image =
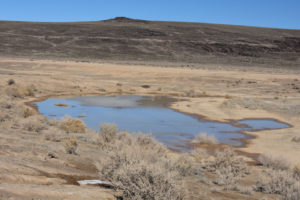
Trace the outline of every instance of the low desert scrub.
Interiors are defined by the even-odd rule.
[[[67,117],[62,121],[60,123],[60,128],[67,133],[85,133],[86,126],[82,120],[74,118]]]
[[[205,166],[208,161],[208,160],[211,156],[206,152],[208,151],[202,148],[196,148],[191,152],[191,156],[195,159],[195,161],[203,166]]]
[[[106,180],[112,182],[115,187],[123,193],[123,198],[136,200],[145,199],[161,200],[170,199],[183,199],[184,195],[184,189],[182,180],[184,176],[182,174],[186,173],[190,165],[188,160],[181,160],[176,156],[172,156],[168,149],[148,135],[138,134],[132,135],[126,132],[122,132],[116,133],[116,126],[106,124],[100,126],[101,132],[99,135],[99,144],[103,153],[106,155],[98,164],[99,174]]]
[[[51,125],[48,129],[43,131],[43,133],[45,140],[55,142],[60,142],[64,139],[66,135],[62,133],[64,132],[56,127],[51,127]]]
[[[285,158],[279,157],[274,157],[271,155],[263,155],[258,158],[258,160],[260,163],[262,165],[268,168],[270,168],[276,170],[285,170],[289,169],[290,165],[290,164]]]
[[[184,92],[185,96],[190,97],[196,97],[196,93],[192,88],[191,90],[185,91]]]
[[[14,85],[15,83],[16,82],[12,79],[9,79],[7,82],[8,85]]]
[[[44,119],[43,117],[31,116],[26,118],[18,121],[22,129],[28,131],[32,132],[36,132],[38,133],[42,131],[43,130],[47,129],[47,125],[44,123]]]
[[[102,138],[104,143],[111,142],[112,142],[112,139],[113,141],[115,137],[117,132],[117,126],[114,124],[110,124],[104,123],[99,126],[101,137]]]
[[[216,138],[212,135],[208,135],[207,133],[201,133],[198,135],[196,135],[192,141],[192,143],[201,144],[213,145],[218,144],[218,142]]]
[[[6,88],[5,89],[5,94],[8,96],[16,98],[23,98],[25,95],[25,91],[21,88],[14,85],[12,85]]]
[[[222,151],[217,151],[215,156],[214,159],[208,161],[205,167],[206,167],[208,171],[212,172],[217,174],[218,178],[215,182],[216,183],[220,185],[224,185],[226,189],[230,189],[234,187],[237,181],[248,174],[249,174],[249,170],[248,166],[244,160],[244,159],[238,156],[233,150],[228,148],[229,149],[225,149]]]
[[[265,170],[265,174],[256,182],[255,189],[256,191],[261,192],[268,194],[278,194],[282,195],[282,199],[287,200],[296,200],[300,199],[300,182],[295,179],[290,171],[284,171],[280,170],[268,169],[269,170]]]
[[[298,164],[293,168],[292,172],[293,170],[293,177],[299,181],[300,181],[300,164]]]
[[[2,123],[11,119],[11,117],[9,115],[4,113],[0,113],[0,123]]]
[[[21,111],[22,109],[21,113],[22,117],[27,118],[29,117],[37,114],[37,112],[33,109],[23,105],[22,104]]]
[[[28,96],[35,96],[35,93],[39,91],[38,90],[35,85],[31,84],[29,85],[25,88],[26,93],[25,91],[25,94]]]
[[[76,152],[78,146],[77,141],[78,140],[74,137],[72,137],[68,139],[65,141],[65,147],[66,153],[70,154],[74,154],[74,155],[78,154]]]
[[[247,186],[240,186],[238,185],[234,187],[233,190],[239,192],[239,193],[251,196],[253,193],[253,187]]]
[[[6,87],[4,91],[7,96],[15,98],[24,98],[26,96],[34,96],[34,92],[37,91],[34,85],[32,85],[25,87],[20,86],[16,84],[13,84]]]
[[[300,136],[298,137],[294,137],[292,138],[292,142],[300,143]]]
[[[12,99],[9,97],[5,95],[2,95],[1,93],[0,104],[0,109],[8,109],[6,110],[13,108],[14,105]]]

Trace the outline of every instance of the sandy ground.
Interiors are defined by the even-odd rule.
[[[293,137],[300,137],[300,88],[300,71],[287,69],[256,68],[208,66],[199,66],[195,68],[183,68],[140,66],[133,66],[117,64],[97,63],[86,63],[21,59],[0,58],[0,85],[7,85],[8,79],[14,79],[18,84],[27,85],[34,84],[39,90],[35,97],[23,100],[27,102],[51,96],[102,95],[127,94],[150,95],[171,95],[181,99],[170,106],[182,112],[196,114],[206,119],[221,121],[228,121],[249,118],[272,118],[289,124],[293,127],[288,129],[262,131],[254,133],[255,139],[248,140],[246,147],[240,148],[241,151],[256,154],[270,154],[283,157],[293,164],[300,163],[300,143],[291,141]],[[96,188],[89,188],[80,193],[70,186],[57,187],[58,182],[67,181],[58,175],[56,177],[50,176],[46,179],[37,177],[42,175],[37,173],[29,167],[19,165],[17,170],[22,177],[17,175],[13,176],[1,173],[0,193],[4,199],[12,196],[17,199],[30,199],[30,194],[39,191],[37,196],[41,199],[71,199],[75,196],[79,199],[80,195],[84,195],[86,200],[101,196],[105,199],[113,199],[113,195],[105,190],[97,190],[99,194],[95,196],[88,195],[90,191]],[[19,138],[23,138],[23,149],[28,142],[30,148],[23,152],[15,149],[13,153],[5,154],[5,150],[10,151],[10,144],[17,144],[21,142],[3,129],[0,133],[1,139],[1,154],[0,168],[3,172],[15,166],[10,155],[19,156],[31,151],[39,144],[32,142],[33,135],[26,137],[19,133],[15,133]],[[46,159],[51,167],[43,165],[43,171],[53,171],[57,174],[74,174],[74,171],[70,172],[69,166],[74,164],[74,158],[69,157],[62,161],[65,168],[57,169],[62,163],[57,163],[42,156],[33,162],[41,162]],[[36,184],[48,185],[60,194],[51,193],[44,197],[41,191],[46,188],[40,188]],[[50,144],[44,144],[42,140],[38,140],[41,144],[54,151],[61,151]],[[18,187],[27,188],[19,191],[27,192],[26,198],[18,192]],[[67,193],[59,193],[60,190],[68,191],[69,196],[59,196]],[[88,171],[82,176],[92,176],[95,174]],[[148,84],[149,88],[141,87]],[[83,160],[83,162],[89,163],[91,161]],[[37,147],[44,151],[44,147]],[[34,159],[30,155],[27,159]],[[23,181],[25,185],[20,185]],[[20,184],[15,185],[16,181]],[[233,198],[229,195],[228,199]]]

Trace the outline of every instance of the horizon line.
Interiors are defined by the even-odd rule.
[[[210,24],[215,25],[240,26],[241,27],[245,27],[262,28],[269,29],[274,29],[293,30],[300,30],[300,28],[285,28],[269,26],[261,26],[253,25],[233,24],[226,24],[208,22],[190,21],[171,21],[159,20],[155,20],[139,19],[122,16],[117,16],[117,17],[99,20],[88,20],[76,21],[78,20],[70,21],[46,21],[26,20],[12,20],[0,19],[0,22],[14,22],[41,23],[75,23],[94,22],[102,22],[111,20],[131,20],[151,22],[160,22],[187,23]]]

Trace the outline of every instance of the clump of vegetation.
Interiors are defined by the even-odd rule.
[[[265,170],[265,175],[259,179],[256,183],[255,189],[256,191],[265,193],[270,194],[278,194],[282,195],[283,199],[286,200],[296,200],[300,199],[300,184],[299,180],[297,181],[289,171],[277,170],[271,169],[267,169],[269,170]]]
[[[268,168],[270,168],[276,170],[288,170],[290,166],[290,164],[285,158],[279,157],[274,157],[271,155],[263,155],[258,158],[258,160],[260,163],[262,165]]]
[[[113,141],[115,137],[117,132],[117,128],[116,124],[110,124],[104,123],[99,126],[101,137],[102,138],[104,143],[111,142]]]
[[[141,85],[141,87],[147,89],[151,87],[150,85]]]
[[[44,118],[35,116],[31,116],[29,117],[25,118],[27,119],[20,120],[20,124],[22,127],[22,129],[28,131],[32,132],[36,132],[38,133],[47,128],[45,124],[43,123],[43,119]]]
[[[170,199],[184,199],[184,190],[182,182],[183,176],[180,172],[179,168],[187,168],[174,157],[170,156],[169,152],[163,145],[159,143],[150,136],[139,134],[132,135],[126,132],[116,132],[117,129],[115,125],[104,124],[100,126],[99,143],[102,151],[105,155],[98,165],[100,175],[106,180],[112,182],[115,187],[123,193],[123,198],[128,199],[155,199],[159,200]]]
[[[28,118],[29,117],[37,114],[37,112],[33,109],[26,106],[22,106],[22,115],[24,118]]]
[[[293,137],[292,140],[293,142],[300,143],[300,137]]]
[[[76,151],[78,146],[77,141],[78,140],[74,137],[73,137],[69,138],[69,139],[65,141],[65,149],[68,154],[72,154],[76,155],[77,154]]]
[[[59,104],[55,104],[55,106],[62,107],[68,107],[68,104],[57,103]]]
[[[214,159],[208,161],[206,165],[206,167],[209,171],[217,174],[218,178],[215,182],[220,185],[224,185],[226,190],[234,187],[237,181],[239,180],[246,175],[249,174],[249,170],[248,166],[244,160],[235,153],[232,149],[227,148],[222,151],[217,151],[215,156]]]
[[[201,133],[197,135],[196,135],[192,141],[192,143],[202,144],[213,145],[218,144],[218,142],[216,138],[212,135],[208,135],[207,133]]]
[[[53,142],[60,142],[65,139],[65,134],[63,134],[63,131],[54,125],[55,126],[50,125],[52,124],[48,122],[49,127],[48,128],[48,129],[43,131],[43,133],[45,140]]]
[[[7,83],[9,85],[14,85],[15,83],[16,82],[12,79],[9,79]]]
[[[253,193],[253,188],[248,186],[235,186],[237,187],[233,190],[240,192],[239,193],[251,196]]]
[[[3,109],[11,109],[13,106],[12,100],[8,97],[6,96],[1,96],[0,103],[0,108]]]
[[[60,128],[66,132],[67,133],[85,133],[86,127],[86,126],[82,120],[68,117],[60,123]]]
[[[11,97],[18,98],[22,98],[26,95],[25,94],[24,90],[19,87],[13,86],[9,87],[8,86],[5,90],[6,95],[7,95]]]
[[[27,96],[34,96],[37,91],[38,93],[38,90],[35,85],[31,84],[26,87],[26,92]]]
[[[0,123],[4,122],[11,119],[12,118],[8,115],[4,113],[0,113]]]
[[[196,97],[196,93],[195,90],[191,89],[192,90],[184,91],[185,95],[185,96],[190,97]]]
[[[34,85],[29,86],[24,88],[24,87],[16,85],[17,84],[14,84],[10,85],[11,86],[5,88],[5,94],[10,97],[19,98],[24,98],[26,96],[34,96],[34,91],[36,90]]]
[[[297,179],[299,182],[300,180],[300,164],[299,164],[295,165],[295,167],[293,169],[293,177]]]

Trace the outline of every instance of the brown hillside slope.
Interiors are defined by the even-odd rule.
[[[153,62],[188,63],[203,64],[210,63],[215,64],[244,65],[248,66],[255,65],[290,67],[300,67],[300,30],[290,30],[237,26],[194,23],[172,22],[164,22],[137,20],[119,17],[110,20],[91,22],[55,23],[19,22],[0,21],[0,56],[9,56],[39,58],[86,61],[95,61],[99,60],[112,61],[141,62]]]

